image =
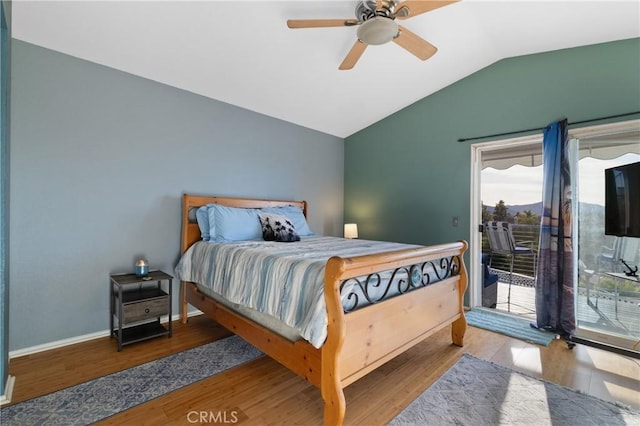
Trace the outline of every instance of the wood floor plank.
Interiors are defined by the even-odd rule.
[[[16,358],[10,360],[9,373],[17,378],[11,403],[15,403],[123,370],[165,356],[205,344],[232,334],[214,322],[203,316],[198,316],[191,320],[188,327],[175,323],[173,337],[152,339],[138,344],[128,345],[121,352],[117,352],[116,340],[108,337],[96,339],[90,341]]]
[[[463,349],[451,344],[449,328],[444,329],[345,389],[347,404],[345,425],[385,424],[432,384],[466,352],[477,357],[612,401],[619,401],[640,409],[640,361],[616,354],[580,345],[570,351],[563,341],[555,340],[547,347],[539,346],[469,326]],[[100,425],[138,424],[143,425],[178,425],[191,424],[200,416],[222,420],[225,415],[236,424],[255,425],[299,424],[304,425],[322,424],[323,406],[320,391],[269,358],[262,357],[157,398],[102,421]],[[174,337],[153,339],[126,347],[117,353],[115,339],[103,338],[10,360],[9,372],[16,377],[13,403],[22,401],[124,369],[228,336],[228,332],[204,316],[191,318],[188,325],[174,324]]]

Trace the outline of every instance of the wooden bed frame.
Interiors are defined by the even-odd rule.
[[[467,286],[467,274],[463,259],[468,243],[460,242],[347,258],[333,257],[327,261],[325,277],[325,296],[328,320],[328,338],[319,350],[303,339],[292,342],[235,312],[198,291],[195,283],[181,282],[181,318],[183,323],[187,322],[188,304],[192,305],[220,324],[238,335],[286,367],[320,389],[325,404],[324,413],[324,425],[342,425],[346,407],[342,389],[451,323],[452,343],[462,347],[466,324],[463,308],[463,296]],[[340,298],[340,284],[347,279],[407,266],[439,261],[450,258],[455,264],[457,274],[412,291],[348,313],[344,313]],[[211,203],[234,207],[259,208],[292,205],[300,207],[307,216],[307,205],[305,201],[281,201],[207,196],[184,194],[183,199],[181,254],[201,238],[197,223],[189,221],[189,210]]]

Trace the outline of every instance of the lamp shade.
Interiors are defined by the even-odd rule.
[[[357,224],[355,223],[346,223],[348,224],[344,224],[344,238],[352,239],[354,238],[358,238],[358,233]]]

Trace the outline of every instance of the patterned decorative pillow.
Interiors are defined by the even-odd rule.
[[[300,241],[300,237],[291,221],[286,216],[261,212],[259,216],[262,229],[263,239],[266,241],[291,242]]]
[[[283,215],[290,219],[296,229],[298,235],[303,236],[310,236],[315,234],[311,230],[306,220],[306,218],[301,208],[300,207],[288,205],[288,206],[269,207],[261,209],[262,212]]]

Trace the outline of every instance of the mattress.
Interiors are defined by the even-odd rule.
[[[324,293],[324,280],[326,261],[333,256],[349,257],[419,247],[407,244],[320,236],[307,236],[296,242],[239,241],[227,243],[197,242],[184,253],[175,269],[176,277],[182,281],[193,282],[206,294],[286,337],[294,340],[298,334],[318,349],[327,337],[327,320]],[[349,288],[343,291],[343,305],[353,303],[348,299]],[[358,286],[358,280],[349,280],[344,286]],[[384,279],[376,276],[376,280]]]

